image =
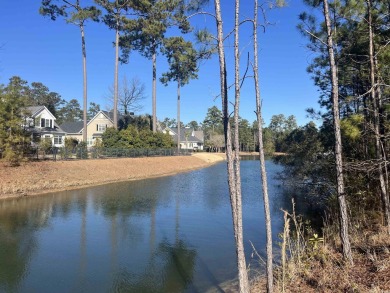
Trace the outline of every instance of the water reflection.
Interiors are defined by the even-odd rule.
[[[151,256],[146,266],[143,271],[136,275],[130,272],[127,268],[123,268],[114,275],[114,282],[111,291],[116,292],[182,292],[188,290],[192,292],[197,292],[192,282],[195,269],[196,249],[190,249],[183,240],[179,240],[172,244],[165,240],[158,244],[158,246]]]
[[[226,164],[219,164],[206,169],[164,178],[106,185],[34,198],[0,201],[0,291],[11,292],[203,292],[210,288],[218,288],[219,284],[236,277],[236,265],[229,199],[227,193]],[[249,239],[262,255],[265,251],[265,234],[258,162],[252,161],[242,161],[245,247],[250,261],[251,247]],[[281,230],[281,219],[278,182],[273,179],[273,174],[281,168],[268,162],[268,170],[271,192],[271,207],[274,212],[274,234]]]

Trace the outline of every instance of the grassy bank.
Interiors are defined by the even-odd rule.
[[[218,154],[201,153],[190,156],[156,157],[135,158],[83,160],[26,162],[17,167],[10,167],[0,161],[0,198],[27,196],[36,195],[63,190],[66,190],[121,181],[127,181],[171,175],[181,172],[185,172],[209,166],[223,160],[223,156]]]

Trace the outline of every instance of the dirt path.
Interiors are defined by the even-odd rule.
[[[65,161],[45,161],[24,163],[18,167],[8,167],[4,164],[0,162],[0,199],[12,197],[28,196],[41,194],[63,190],[75,189],[89,186],[121,181],[126,181],[149,178],[164,176],[206,167],[225,159],[223,154],[203,153],[197,153],[190,156],[167,157],[126,158],[122,159],[77,160]]]

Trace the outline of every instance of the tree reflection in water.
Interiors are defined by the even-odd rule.
[[[235,264],[234,241],[232,232],[230,206],[227,195],[226,168],[221,164],[204,169],[169,177],[133,182],[118,183],[48,195],[34,198],[0,201],[0,292],[173,292],[204,292],[211,288],[221,291],[220,284],[236,277]],[[244,161],[242,169],[246,236],[260,252],[264,245],[262,241],[262,218],[259,197],[258,166],[257,162]],[[280,213],[280,199],[276,195],[280,189],[274,189],[273,206],[276,215]],[[274,221],[276,232],[283,222]],[[277,165],[269,171],[277,171]]]
[[[172,245],[166,241],[161,242],[156,250],[151,256],[145,270],[141,274],[136,276],[125,269],[120,270],[115,277],[112,292],[168,292],[183,292],[188,289],[192,292],[197,292],[193,286],[192,281],[195,267],[196,253],[195,249],[190,249],[183,240],[178,240]]]
[[[173,293],[178,292],[183,292],[190,289],[192,293],[196,291],[192,283],[196,261],[196,249],[190,249],[184,240],[179,239],[180,221],[180,201],[176,195],[175,200],[176,207],[175,210],[175,239],[174,244],[169,243],[168,239],[163,239],[155,249],[154,246],[156,228],[155,211],[155,201],[147,201],[151,216],[150,241],[150,247],[151,249],[150,258],[147,265],[142,273],[135,277],[125,269],[120,270],[115,277],[113,287],[113,292],[169,292]],[[147,208],[142,205],[144,209]]]
[[[10,200],[0,201],[0,260],[2,264],[0,266],[0,291],[11,292],[18,292],[19,284],[28,272],[28,267],[32,257],[36,250],[37,246],[37,241],[35,235],[35,231],[40,228],[47,226],[50,215],[52,210],[52,206],[48,200],[43,202],[35,208],[31,209],[28,201]]]

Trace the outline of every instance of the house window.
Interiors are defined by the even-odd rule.
[[[56,144],[62,144],[62,136],[54,136],[54,144],[58,145]]]
[[[102,132],[104,132],[106,130],[107,126],[106,124],[97,124],[97,131]]]
[[[92,137],[88,137],[87,140],[87,144],[88,146],[92,146],[93,144],[93,138]]]
[[[53,128],[52,127],[52,120],[50,119],[46,119],[42,118],[41,121],[41,127]]]

